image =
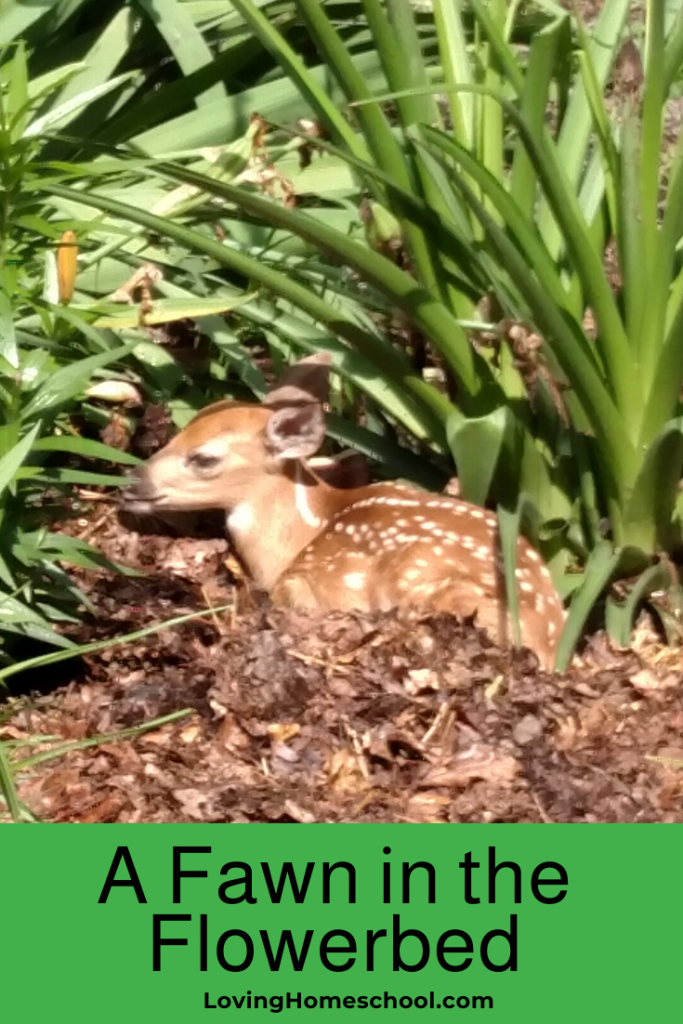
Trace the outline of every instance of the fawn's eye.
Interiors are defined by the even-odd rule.
[[[187,458],[187,462],[189,466],[200,471],[206,472],[216,468],[219,464],[221,460],[218,456],[213,455],[199,451],[190,454]]]

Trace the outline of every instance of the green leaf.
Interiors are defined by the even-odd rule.
[[[86,458],[98,459],[128,465],[137,465],[141,462],[139,458],[130,453],[90,439],[66,435],[56,435],[37,439],[33,447],[33,451],[61,451],[82,456]]]
[[[453,412],[447,422],[447,436],[449,445],[454,457],[463,498],[475,504],[483,506],[488,498],[498,463],[506,442],[514,430],[515,424],[513,413],[507,406],[502,406],[486,416],[477,418],[466,418],[458,409]]]
[[[531,42],[521,99],[521,111],[533,131],[538,132],[543,128],[547,111],[549,93],[560,35],[563,31],[564,23],[559,21],[536,35]],[[536,177],[532,163],[521,141],[517,140],[513,157],[509,187],[510,195],[527,221],[532,223],[536,197]]]
[[[683,463],[683,416],[666,424],[646,451],[629,500],[623,512],[623,527],[625,542],[652,554],[659,548],[668,548],[672,542],[672,519],[675,502],[678,493]]]
[[[455,135],[458,141],[467,148],[472,148],[475,135],[474,96],[466,89],[459,91],[458,86],[471,86],[474,81],[473,61],[471,60],[463,14],[463,0],[433,0],[433,9],[439,49],[440,60],[446,86],[445,91]]]
[[[37,422],[25,435],[5,456],[0,459],[0,495],[6,490],[15,479],[23,464],[30,453],[41,428],[41,423]]]
[[[71,650],[76,645],[66,637],[53,631],[48,620],[12,594],[0,594],[0,630],[9,630],[23,632],[38,639],[44,640],[54,646],[58,646]]]
[[[5,100],[5,118],[10,127],[10,134],[11,142],[15,143],[21,138],[26,126],[28,93],[28,76],[25,46],[22,39],[16,47],[14,56],[9,65],[8,84]]]
[[[503,571],[507,606],[513,628],[513,638],[515,646],[521,646],[521,636],[518,585],[516,571],[517,548],[520,531],[523,505],[521,501],[514,512],[510,511],[499,506],[497,510]]]
[[[25,467],[17,471],[17,479],[29,479],[34,481],[51,485],[111,486],[116,487],[126,486],[130,482],[127,477],[54,467]]]
[[[128,344],[93,355],[65,366],[55,372],[38,390],[22,411],[22,419],[28,420],[45,413],[55,414],[57,410],[82,392],[96,369],[122,359],[132,351],[134,344]]]
[[[171,0],[138,0],[138,4],[145,12],[157,30],[163,36],[181,71],[186,76],[210,64],[213,59],[212,52],[202,34],[196,27],[188,11],[188,5]],[[215,85],[194,97],[198,107],[215,99],[226,99],[226,90],[222,82]]]
[[[565,625],[558,645],[555,664],[556,670],[562,672],[566,670],[581,636],[588,617],[600,596],[612,578],[620,560],[620,552],[616,551],[608,541],[604,540],[598,543],[591,553],[584,571],[583,581],[574,593]]]
[[[26,129],[24,133],[24,138],[35,138],[48,133],[58,127],[62,128],[73,120],[79,113],[97,100],[134,78],[135,72],[130,72],[118,76],[100,85],[86,90],[58,105],[43,115],[35,119]]]
[[[12,768],[6,754],[6,744],[0,741],[0,788],[10,814],[15,822],[19,821],[22,816],[21,809],[21,805],[19,801]]]
[[[644,328],[646,319],[651,315],[650,307],[653,297],[652,289],[647,288],[643,277],[648,275],[647,265],[643,265],[645,237],[644,213],[640,188],[640,167],[641,159],[639,127],[633,115],[624,118],[621,126],[620,197],[620,215],[617,234],[619,250],[619,265],[623,280],[623,298],[625,309],[625,325],[633,353],[639,364],[645,391],[650,386],[652,368],[650,355],[654,356],[660,350],[660,344],[655,345],[652,353],[645,353],[644,346],[646,335]],[[661,308],[656,315],[658,322],[663,325],[666,309],[666,295],[661,296]]]
[[[19,365],[19,354],[15,332],[13,307],[8,295],[0,288],[0,357],[13,369],[17,369]]]

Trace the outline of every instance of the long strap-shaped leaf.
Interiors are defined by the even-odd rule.
[[[474,70],[469,56],[467,36],[464,21],[463,0],[433,0],[433,10],[442,70],[447,88],[446,95],[452,120],[454,136],[467,147],[473,146],[475,129],[474,112],[474,97],[466,91],[458,92],[455,88],[460,85],[472,85],[474,81]]]
[[[591,610],[610,580],[618,564],[620,556],[608,541],[602,541],[593,549],[586,565],[583,582],[574,594],[567,619],[558,645],[555,666],[558,671],[565,671],[570,661]]]
[[[426,138],[444,152],[461,162],[466,173],[471,177],[475,177],[503,213],[511,218],[510,226],[520,239],[521,252],[502,229],[495,223],[468,187],[462,174],[454,170],[454,175],[485,230],[488,238],[498,257],[526,299],[569,381],[584,408],[595,434],[603,439],[607,456],[605,470],[612,478],[615,494],[623,494],[626,485],[633,475],[634,452],[625,435],[625,425],[601,375],[593,355],[578,326],[565,314],[558,302],[558,284],[552,282],[542,245],[538,242],[511,199],[492,177],[459,146],[439,133],[423,129]],[[534,258],[533,264],[528,257],[530,253]]]
[[[683,376],[683,346],[681,342],[683,327],[683,270],[674,277],[677,248],[683,234],[683,136],[679,136],[669,170],[666,207],[659,231],[655,271],[649,280],[658,282],[656,292],[638,285],[643,294],[649,310],[649,302],[652,297],[655,324],[648,324],[648,337],[643,342],[643,350],[647,354],[651,367],[651,382],[642,426],[641,444],[648,444],[661,427],[674,413],[678,404]]]
[[[646,453],[633,487],[633,492],[624,511],[623,523],[627,543],[637,546],[648,552],[670,548],[673,509],[678,492],[683,464],[683,416],[668,422],[654,440]]]
[[[608,383],[615,397],[618,407],[637,421],[635,414],[639,409],[638,383],[632,371],[632,356],[627,336],[599,254],[595,250],[575,193],[557,156],[557,152],[546,132],[536,133],[509,103],[500,99],[518,129],[554,215],[562,230],[575,270],[581,281],[584,292],[593,310],[598,328],[598,340],[608,372]],[[627,427],[629,433],[636,433],[636,427]]]
[[[570,189],[577,190],[586,166],[586,158],[592,130],[590,110],[584,83],[576,79],[557,141],[557,158]],[[591,54],[600,91],[604,91],[612,64],[617,54],[631,6],[629,0],[604,0],[592,32]],[[555,260],[562,254],[565,240],[563,228],[559,223],[549,201],[543,196],[538,214],[539,231]]]
[[[655,281],[652,273],[657,267],[657,252],[659,244],[659,213],[658,209],[660,185],[663,118],[665,96],[665,4],[656,0],[651,0],[646,6],[646,19],[644,83],[642,109],[642,133],[640,179],[641,204],[644,242],[643,266],[659,296],[657,315],[657,335],[664,320],[665,299],[668,289],[668,282]]]
[[[424,126],[419,135],[413,134],[416,146],[420,147],[423,139],[432,151],[436,151],[444,165],[448,167],[452,178],[454,171],[453,164],[461,164],[466,176],[461,179],[468,185],[468,178],[477,183],[489,198],[501,216],[502,222],[521,247],[529,266],[533,267],[543,287],[559,308],[567,308],[567,297],[549,254],[541,239],[533,229],[532,221],[526,217],[514,198],[481,163],[463,147],[451,140],[443,133]]]
[[[379,0],[361,0],[378,50],[391,92],[396,94],[396,113],[404,131],[418,123],[439,123],[439,113],[435,98],[428,90],[429,84],[413,12],[409,0],[386,0],[386,12]],[[421,283],[438,294],[453,312],[459,306],[459,297],[450,289],[448,273],[431,233],[421,224],[409,219],[407,224],[403,222],[402,201],[394,204],[394,211],[401,220],[407,244],[412,254],[416,241],[419,248],[419,259],[416,263],[416,273]],[[406,185],[412,193],[422,197],[430,207],[439,210],[443,201],[439,183],[431,176],[429,167],[410,150],[403,147],[400,154],[406,166],[398,168],[398,173],[392,169],[393,176]],[[373,109],[371,105],[362,108],[365,116]]]
[[[0,495],[15,479],[19,471],[29,454],[41,428],[41,424],[37,422],[16,445],[0,459]]]
[[[394,176],[401,186],[410,191],[412,186],[410,173],[401,147],[379,104],[364,102],[374,99],[365,80],[356,68],[341,39],[329,20],[321,0],[297,0],[297,5],[303,16],[319,51],[344,91],[349,103],[360,104],[354,108],[368,149],[379,167]],[[438,270],[433,260],[427,235],[420,226],[410,222],[403,225],[406,244],[413,260],[417,277],[426,289],[434,289]],[[376,0],[364,0],[365,13],[377,30],[381,28],[384,16]],[[386,46],[379,49],[381,59],[386,63]],[[392,211],[401,219],[400,206]],[[356,147],[352,152],[357,156],[361,156]],[[248,0],[239,0],[240,5]]]

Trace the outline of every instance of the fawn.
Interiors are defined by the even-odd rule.
[[[458,499],[392,483],[337,487],[328,484],[309,462],[326,438],[323,406],[329,395],[330,358],[320,352],[293,365],[260,404],[224,401],[203,409],[169,444],[136,470],[136,479],[124,495],[125,508],[134,513],[162,513],[168,511],[226,509],[228,529],[239,556],[258,587],[266,590],[277,604],[324,613],[334,610],[382,611],[400,607],[451,613],[460,617],[473,616],[497,643],[504,643],[510,629],[499,557],[497,519],[492,513]],[[517,578],[522,642],[535,652],[543,666],[551,669],[564,620],[564,609],[539,553],[522,537],[517,546]]]

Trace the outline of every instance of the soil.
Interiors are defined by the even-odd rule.
[[[108,555],[142,571],[140,576],[122,578],[104,571],[80,578],[98,612],[76,637],[83,642],[118,636],[161,620],[205,608],[206,616],[82,659],[18,680],[34,693],[10,704],[0,737],[18,742],[31,737],[53,737],[29,753],[134,726],[185,708],[189,715],[133,738],[123,738],[76,750],[17,774],[19,797],[42,820],[73,822],[683,822],[683,652],[662,647],[643,629],[630,652],[610,652],[604,636],[596,635],[565,676],[541,672],[532,653],[499,651],[475,626],[446,617],[414,619],[336,615],[317,622],[274,610],[263,596],[251,592],[222,537],[184,538],[132,530],[111,504],[72,524]]]

